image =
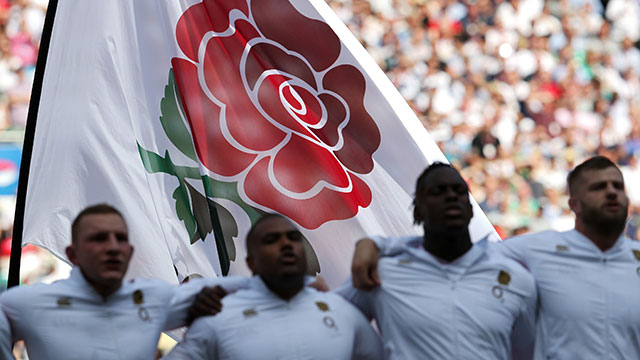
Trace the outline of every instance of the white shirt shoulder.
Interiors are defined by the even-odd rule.
[[[502,244],[498,243],[487,243],[487,254],[489,257],[489,263],[496,267],[498,269],[503,269],[509,276],[509,285],[513,288],[521,292],[522,296],[527,297],[536,295],[536,286],[534,276],[521,263],[505,255],[501,250]]]
[[[536,254],[542,252],[544,253],[549,252],[562,251],[568,247],[565,236],[569,232],[560,232],[551,230],[521,235],[510,238],[496,244],[495,248],[507,257],[515,260],[523,265],[528,269],[532,266],[531,262],[538,258]]]

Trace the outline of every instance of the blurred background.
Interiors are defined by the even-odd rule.
[[[329,4],[357,37],[406,99],[452,163],[459,168],[470,185],[472,193],[503,237],[543,229],[569,230],[573,222],[565,193],[565,180],[568,169],[595,153],[607,155],[622,166],[633,208],[627,231],[630,237],[638,239],[640,224],[640,8],[638,0],[569,0],[553,1],[531,0],[483,0],[465,1],[443,0],[328,0]],[[0,287],[6,285],[19,162],[36,59],[48,0],[0,0]],[[21,283],[48,282],[67,275],[70,268],[39,248],[28,246],[22,252]]]

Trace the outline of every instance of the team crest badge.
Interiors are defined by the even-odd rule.
[[[244,317],[247,318],[252,317],[257,315],[257,313],[255,309],[254,308],[250,308],[243,311],[243,313]]]
[[[316,302],[316,304],[319,310],[324,312],[329,311],[329,305],[324,302],[318,301],[320,302]]]
[[[142,291],[140,290],[136,290],[132,295],[133,300],[134,304],[139,305],[143,304],[144,300],[144,296]]]
[[[503,270],[502,269],[499,273],[498,278],[498,282],[503,285],[507,285],[510,283],[511,279],[511,277],[509,273]]]
[[[71,298],[67,296],[64,296],[57,299],[57,306],[60,307],[67,307],[71,306]]]

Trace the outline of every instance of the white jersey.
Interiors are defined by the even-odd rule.
[[[57,281],[49,285],[39,284],[9,289],[0,296],[0,304],[11,325],[13,341],[24,340],[30,360],[114,359],[129,360],[137,359],[146,360],[154,358],[159,337],[161,331],[185,325],[188,309],[203,286],[228,283],[230,292],[245,285],[246,280],[233,278],[198,279],[182,286],[173,286],[159,280],[136,279],[123,284],[119,290],[105,299],[87,283],[79,268],[74,267],[68,279]]]
[[[474,244],[468,252],[451,263],[443,263],[422,248],[422,236],[392,241],[402,245],[396,248],[396,255],[379,259],[378,270],[381,286],[369,292],[354,289],[350,281],[337,291],[355,304],[366,314],[376,319],[382,333],[385,348],[393,359],[484,359],[491,360],[516,358],[523,359],[531,358],[534,344],[536,291],[533,278],[521,265],[497,252],[484,240]]]
[[[517,260],[528,267],[536,280],[539,296],[539,315],[535,359],[640,359],[640,243],[621,237],[613,247],[603,252],[590,240],[577,231],[573,230],[565,232],[548,231],[516,237],[505,241],[499,247],[508,256]]]
[[[185,339],[180,343],[167,355],[166,359],[241,359],[308,360],[325,359],[329,360],[350,359],[384,359],[382,346],[378,337],[362,314],[350,304],[336,294],[319,292],[307,286],[287,302],[270,291],[258,275],[250,280],[249,288],[223,298],[223,310],[215,316],[203,317],[194,322],[185,335]]]

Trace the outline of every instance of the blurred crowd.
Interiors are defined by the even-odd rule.
[[[568,208],[565,187],[567,171],[586,158],[597,153],[608,156],[622,166],[632,204],[632,214],[627,231],[629,236],[638,239],[640,224],[640,186],[640,167],[640,3],[636,0],[566,0],[554,1],[532,0],[328,0],[330,5],[371,54],[414,110],[450,161],[459,168],[470,185],[472,194],[503,237],[543,229],[567,230],[573,226],[573,218]]]
[[[28,107],[39,44],[48,0],[0,0],[0,131],[10,129],[24,129],[26,121]]]

